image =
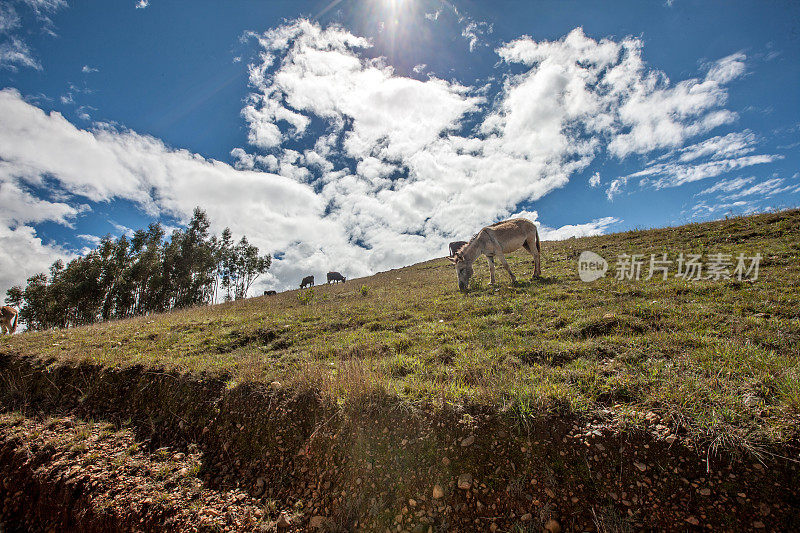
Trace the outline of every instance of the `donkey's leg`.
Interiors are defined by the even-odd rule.
[[[503,254],[501,253],[502,254],[498,254],[500,259],[503,266],[508,272],[510,276],[513,285],[514,284],[516,283],[516,279],[507,262]]]
[[[540,256],[540,253],[536,250],[534,238],[531,238],[523,244],[523,246],[527,252],[531,254],[533,258],[534,268],[534,273],[531,279],[536,279],[537,277],[541,277]]]
[[[491,285],[495,285],[495,270],[494,257],[492,256],[487,256],[487,259],[489,264]]]

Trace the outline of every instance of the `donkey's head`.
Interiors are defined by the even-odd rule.
[[[469,280],[473,274],[473,269],[472,264],[465,260],[461,252],[457,252],[455,256],[449,259],[455,264],[458,277],[459,290],[466,291],[468,287]]]

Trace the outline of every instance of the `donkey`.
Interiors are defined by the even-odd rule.
[[[334,272],[328,272],[327,275],[327,283],[329,284],[332,282],[336,282],[345,283],[347,279],[338,272],[332,271]]]
[[[468,244],[455,253],[455,257],[450,258],[457,269],[459,289],[463,291],[467,290],[469,280],[473,273],[472,265],[481,254],[486,254],[490,268],[491,284],[495,285],[495,274],[494,257],[498,256],[503,266],[509,274],[513,283],[517,282],[503,254],[512,252],[522,247],[533,256],[534,266],[534,278],[541,276],[540,257],[540,241],[536,227],[532,222],[523,218],[517,218],[499,222],[483,228]]]
[[[300,289],[302,289],[306,287],[307,286],[314,286],[314,277],[315,276],[311,275],[303,278],[301,283],[300,285]]]
[[[265,290],[264,293],[265,296],[270,296],[275,295],[278,293],[274,290]]]
[[[7,333],[12,334],[16,331],[18,321],[18,313],[14,308],[7,306],[0,307],[0,331],[3,335]]]
[[[451,257],[455,257],[456,253],[464,246],[469,243],[466,241],[456,241],[449,243],[450,258]]]

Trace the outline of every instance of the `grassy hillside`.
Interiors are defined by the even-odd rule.
[[[486,404],[525,417],[555,412],[588,413],[605,409],[623,423],[639,424],[654,415],[693,437],[727,448],[785,442],[796,436],[800,409],[800,210],[700,224],[543,243],[542,280],[530,281],[533,267],[528,254],[513,254],[508,261],[522,283],[512,287],[505,272],[498,268],[499,287],[489,287],[486,259],[477,260],[475,280],[469,294],[458,293],[454,268],[443,258],[330,286],[70,330],[29,333],[0,339],[0,351],[51,360],[53,364],[85,362],[117,367],[140,365],[224,377],[230,386],[247,381],[280,381],[283,385],[310,384],[339,402],[376,387],[413,402]],[[758,281],[686,281],[677,278],[624,281],[613,279],[617,254],[664,254],[674,260],[679,253],[718,253],[762,255]],[[593,250],[609,260],[609,275],[591,284],[577,278],[577,258],[582,250]]]

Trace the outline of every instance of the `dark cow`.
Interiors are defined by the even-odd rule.
[[[455,257],[456,253],[464,246],[469,243],[466,241],[454,241],[449,244],[450,256],[451,257]]]
[[[344,283],[347,279],[338,272],[328,272],[327,275],[327,283],[329,284],[333,282],[337,282]]]
[[[314,286],[314,276],[312,275],[310,276],[303,277],[300,287],[302,289],[308,286]]]
[[[269,295],[267,296],[275,295],[278,293],[274,290],[266,290],[265,292],[264,290],[264,295]]]

